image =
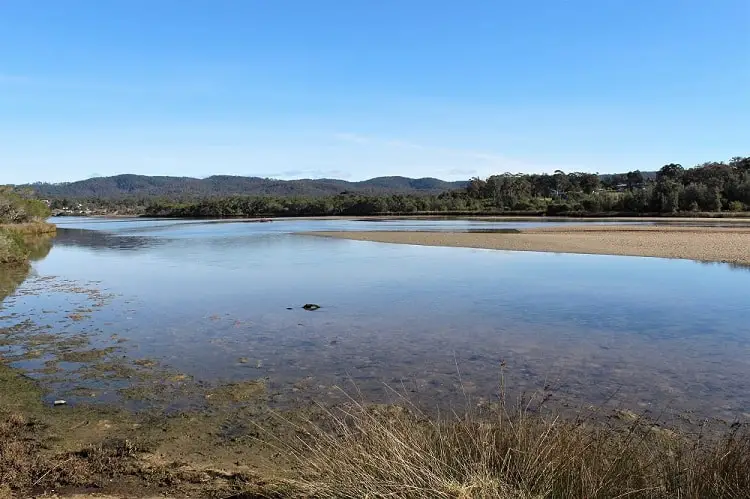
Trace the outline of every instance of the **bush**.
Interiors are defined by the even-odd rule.
[[[50,210],[44,202],[34,199],[24,197],[16,193],[8,187],[0,188],[0,224],[16,224],[42,221],[50,216]]]
[[[539,198],[531,198],[518,201],[513,207],[513,211],[520,211],[531,212],[542,211],[546,210],[546,200]]]
[[[745,210],[745,207],[743,203],[739,201],[733,201],[729,203],[729,211],[736,212],[741,212]]]
[[[581,200],[581,204],[584,210],[591,213],[599,213],[603,211],[601,199],[595,195],[593,195]]]
[[[619,200],[619,203],[614,205],[615,207],[614,211],[624,211],[628,212],[641,213],[649,211],[651,208],[651,204],[652,192],[651,188],[645,188],[632,191],[625,192]]]
[[[582,208],[580,204],[576,202],[570,201],[556,201],[548,205],[546,210],[546,214],[551,216],[574,212],[580,212]]]

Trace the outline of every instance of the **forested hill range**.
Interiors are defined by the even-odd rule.
[[[62,184],[34,184],[16,189],[21,196],[44,199],[55,214],[139,215],[189,218],[229,217],[359,216],[405,214],[512,214],[586,216],[615,215],[671,215],[694,216],[701,213],[731,212],[750,216],[750,157],[733,157],[727,162],[708,162],[687,169],[678,164],[669,164],[654,172],[631,171],[625,174],[605,174],[556,171],[552,174],[503,174],[461,182],[450,182],[429,178],[382,177],[360,182],[324,179],[286,181],[245,177],[216,176],[203,179],[126,175]]]
[[[32,189],[38,197],[45,199],[93,199],[114,200],[128,198],[164,198],[176,200],[186,200],[210,197],[220,197],[241,195],[250,196],[292,196],[313,197],[337,195],[345,192],[372,195],[407,194],[436,194],[466,187],[468,181],[449,182],[433,178],[421,178],[415,179],[397,176],[379,177],[357,182],[333,179],[316,179],[282,180],[254,177],[219,175],[201,179],[186,177],[148,176],[126,174],[108,177],[97,177],[79,181],[53,184],[39,183],[18,186]]]

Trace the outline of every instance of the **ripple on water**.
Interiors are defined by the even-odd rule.
[[[84,392],[87,398],[126,399],[149,403],[169,398],[184,399],[223,384],[263,381],[267,398],[282,405],[308,399],[342,401],[350,394],[377,402],[404,396],[425,406],[472,404],[497,397],[504,384],[513,394],[541,392],[560,405],[609,402],[650,411],[688,412],[731,419],[750,411],[750,396],[741,383],[750,371],[750,333],[742,294],[749,274],[720,265],[621,257],[543,254],[387,245],[289,236],[290,231],[332,229],[324,223],[222,224],[165,224],[157,227],[131,222],[127,230],[105,225],[108,231],[61,232],[61,241],[35,268],[36,273],[2,304],[0,350],[58,391]],[[306,303],[319,303],[322,308],[310,313],[299,308]],[[482,230],[476,223],[461,230]],[[498,223],[487,230],[506,230]]]

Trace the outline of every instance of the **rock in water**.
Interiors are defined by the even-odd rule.
[[[305,304],[302,308],[306,310],[311,311],[317,310],[321,308],[320,305],[308,303],[309,304]]]
[[[60,406],[65,405],[68,403],[64,400],[56,400],[53,402],[53,406]]]

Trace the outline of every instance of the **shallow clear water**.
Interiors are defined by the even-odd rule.
[[[158,359],[199,379],[235,380],[266,377],[281,397],[288,390],[310,389],[313,397],[331,396],[330,387],[352,380],[364,398],[378,400],[390,397],[390,386],[427,405],[495,396],[503,362],[506,381],[514,390],[534,390],[548,385],[560,400],[600,403],[609,400],[656,412],[669,409],[731,419],[750,412],[750,393],[745,382],[750,372],[750,308],[747,293],[750,271],[725,265],[650,258],[539,253],[397,245],[312,237],[294,233],[319,230],[492,230],[540,225],[526,222],[289,220],[270,223],[239,223],[161,220],[108,220],[62,219],[53,249],[46,258],[34,264],[35,275],[4,303],[2,327],[27,316],[47,319],[50,324],[63,324],[62,317],[76,306],[74,299],[64,292],[24,293],[24,288],[48,275],[74,283],[97,281],[96,287],[114,297],[83,322],[63,327],[86,327],[105,343],[112,333],[128,340],[128,355]],[[312,312],[300,309],[304,303],[319,303],[322,309]]]

